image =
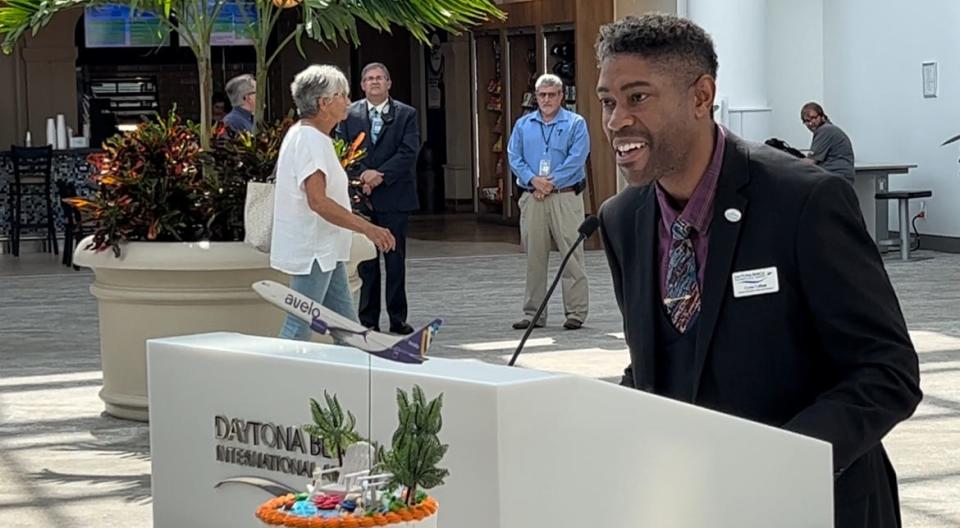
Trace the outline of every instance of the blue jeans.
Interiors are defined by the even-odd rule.
[[[346,271],[345,264],[341,262],[332,270],[325,272],[321,271],[319,264],[314,260],[310,273],[306,275],[293,275],[291,279],[290,288],[299,293],[321,303],[325,307],[353,321],[358,321],[357,314],[349,288]],[[309,341],[312,332],[308,323],[291,314],[287,314],[279,334],[279,338]]]

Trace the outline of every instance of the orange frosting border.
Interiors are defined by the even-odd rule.
[[[438,510],[438,504],[432,497],[428,497],[418,505],[393,512],[368,516],[355,516],[351,514],[334,518],[306,518],[288,514],[280,510],[281,506],[288,501],[294,499],[295,495],[289,494],[284,496],[277,497],[262,504],[256,511],[256,517],[266,524],[294,528],[366,528],[391,525],[403,522],[418,521],[435,514]]]

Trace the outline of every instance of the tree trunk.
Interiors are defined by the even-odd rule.
[[[409,508],[413,506],[416,498],[417,490],[417,485],[415,484],[410,487],[408,487],[407,492],[406,504]]]
[[[200,115],[199,124],[201,145],[203,149],[209,149],[210,145],[211,123],[212,123],[211,108],[213,79],[212,66],[210,47],[208,46],[202,49],[194,50],[197,59],[199,79]]]
[[[256,71],[255,75],[256,81],[256,104],[254,116],[255,126],[267,120],[266,109],[267,103],[268,66],[266,63],[266,48],[262,49],[258,46],[256,49]]]

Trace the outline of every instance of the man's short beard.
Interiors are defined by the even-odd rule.
[[[647,166],[644,168],[648,170],[648,178],[652,181],[657,181],[664,177],[676,174],[683,171],[685,165],[684,161],[689,152],[689,148],[683,148],[681,142],[675,142],[671,144],[667,142],[662,142],[659,148],[652,151]]]
[[[657,181],[664,177],[682,172],[685,167],[684,159],[689,155],[690,147],[690,140],[684,140],[681,133],[669,138],[660,137],[650,151],[648,160],[637,180],[629,178],[621,168],[619,173],[630,185],[639,186],[647,185]],[[681,145],[680,149],[674,148]]]

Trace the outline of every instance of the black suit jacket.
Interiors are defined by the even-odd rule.
[[[728,133],[710,233],[693,373],[695,404],[831,442],[833,449],[837,528],[900,526],[895,474],[880,441],[897,423],[910,416],[920,401],[918,362],[898,302],[875,245],[867,233],[853,189],[846,181],[766,146],[750,144]],[[655,385],[655,318],[659,303],[657,251],[658,204],[652,186],[629,188],[604,203],[600,215],[602,234],[631,359],[621,384],[652,392]],[[776,266],[780,289],[776,293],[734,298],[731,273]],[[740,222],[727,221],[725,211],[732,208],[743,212]]]
[[[420,146],[419,126],[416,109],[390,98],[388,104],[391,108],[384,115],[384,125],[375,144],[372,140],[371,127],[366,98],[351,104],[346,120],[340,126],[340,134],[347,142],[351,142],[363,131],[366,135],[361,147],[366,149],[366,156],[351,168],[351,175],[357,175],[366,169],[374,169],[384,173],[384,182],[371,192],[371,201],[376,212],[409,212],[417,210],[419,206],[416,188],[416,164]]]

